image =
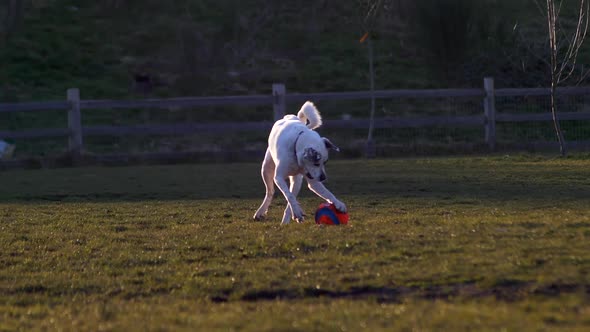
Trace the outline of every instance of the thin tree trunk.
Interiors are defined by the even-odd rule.
[[[374,89],[375,91],[374,74],[374,63],[373,46],[371,37],[369,36],[367,39],[368,54],[369,60],[369,73],[370,85],[371,99],[370,118],[368,134],[366,150],[366,154],[367,158],[376,158],[376,149],[373,137],[374,128],[375,106],[375,96]]]
[[[550,104],[554,127],[560,148],[560,153],[563,158],[567,155],[564,136],[562,132],[557,113],[556,98],[556,88],[562,74],[558,70],[558,53],[556,27],[557,16],[554,0],[547,0],[547,18],[550,47],[550,52],[551,62],[550,60],[551,71]]]
[[[552,79],[550,96],[551,110],[554,127],[559,144],[560,150],[560,154],[563,158],[567,156],[567,151],[563,134],[559,121],[556,108],[556,87]]]

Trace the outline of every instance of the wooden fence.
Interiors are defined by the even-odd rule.
[[[272,105],[275,120],[285,115],[286,103],[310,101],[335,101],[369,99],[374,95],[378,99],[414,98],[421,99],[460,97],[482,98],[483,111],[480,115],[458,116],[397,117],[380,118],[375,121],[375,128],[417,128],[434,126],[441,127],[484,127],[486,145],[493,151],[496,145],[496,123],[505,122],[539,122],[552,120],[551,113],[521,114],[496,113],[496,97],[525,96],[548,96],[550,92],[548,88],[507,89],[495,89],[493,78],[485,78],[483,88],[463,89],[396,90],[314,93],[287,93],[284,84],[273,84],[272,95],[257,95],[130,100],[81,100],[79,90],[75,88],[67,90],[67,100],[61,101],[14,103],[0,103],[0,113],[16,112],[68,110],[68,128],[53,128],[12,131],[0,131],[0,138],[69,137],[68,152],[75,158],[81,156],[84,150],[84,137],[93,136],[158,135],[181,135],[205,132],[244,131],[268,131],[272,125],[272,121],[260,122],[189,123],[119,126],[82,126],[82,118],[81,111],[87,109],[146,109],[150,108],[169,109],[210,106]],[[332,128],[368,128],[370,119],[352,120],[326,120],[325,125]],[[586,87],[558,88],[558,95],[590,95],[590,88]],[[590,112],[564,112],[559,115],[561,120],[590,120]]]

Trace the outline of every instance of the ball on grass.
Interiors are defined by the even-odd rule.
[[[315,220],[316,224],[325,225],[344,225],[348,224],[349,218],[348,213],[344,212],[344,213],[337,210],[333,204],[327,203],[322,203],[316,211],[315,216]]]

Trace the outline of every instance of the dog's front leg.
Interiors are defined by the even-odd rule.
[[[289,177],[290,181],[290,191],[295,197],[296,198],[301,188],[303,175],[296,175],[294,176]],[[290,208],[291,207],[288,203],[285,209],[282,221],[282,224],[288,224],[293,216],[293,214]]]
[[[345,204],[337,199],[320,181],[314,180],[308,180],[308,185],[309,189],[315,193],[320,197],[333,204],[336,208],[338,210],[345,213],[347,209]]]
[[[274,181],[277,186],[284,196],[288,203],[288,207],[291,210],[293,218],[299,222],[303,221],[304,217],[304,213],[296,199],[295,195],[290,191],[285,178],[279,175],[278,176],[279,172],[275,173]],[[285,219],[283,219],[283,223],[285,223]],[[289,222],[287,218],[287,223]]]

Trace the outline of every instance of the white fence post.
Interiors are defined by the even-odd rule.
[[[80,94],[79,89],[75,88],[71,88],[67,90],[67,99],[70,104],[70,107],[68,111],[68,128],[70,132],[69,139],[69,144],[68,149],[73,159],[76,159],[80,157],[83,148],[82,131],[81,119],[80,106]]]
[[[286,90],[285,84],[277,83],[272,85],[273,102],[274,122],[284,117],[286,113],[286,102],[285,98]]]
[[[484,88],[486,95],[484,99],[484,107],[485,129],[485,140],[491,151],[494,151],[496,146],[496,115],[495,98],[494,79],[490,77],[486,77],[484,80]]]

